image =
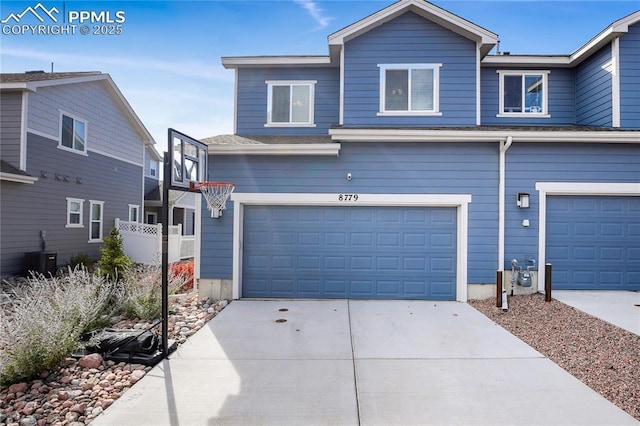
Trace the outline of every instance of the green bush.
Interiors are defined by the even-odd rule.
[[[71,257],[68,265],[72,270],[79,266],[83,267],[90,271],[93,269],[94,261],[85,253],[79,253]]]
[[[100,274],[110,278],[114,281],[121,281],[126,278],[127,270],[132,267],[134,263],[124,252],[124,242],[117,228],[113,228],[108,236],[104,238],[104,242],[101,248],[101,257],[98,263]]]
[[[129,318],[136,318],[144,320],[152,320],[160,317],[162,308],[161,301],[161,266],[146,267],[140,266],[129,271],[123,286],[123,299],[122,306],[124,315]],[[169,290],[169,294],[176,294],[188,281],[190,277],[187,272],[173,268],[169,268],[168,284]]]
[[[81,334],[97,326],[102,326],[113,312],[114,306],[111,301],[117,291],[116,286],[103,277],[92,274],[81,267],[69,271],[67,275],[48,278],[40,274],[35,274],[30,277],[27,284],[14,290],[16,298],[11,300],[12,307],[2,307],[13,312],[9,315],[2,315],[0,326],[0,383],[7,384],[36,377],[43,371],[52,369],[61,365],[65,358],[78,349],[78,340]]]

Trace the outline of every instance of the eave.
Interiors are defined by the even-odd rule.
[[[7,181],[26,184],[33,184],[38,181],[38,178],[30,176],[10,173],[0,172],[0,181]]]
[[[304,156],[338,156],[340,149],[340,143],[326,143],[324,144],[268,144],[246,145],[209,145],[208,148],[209,155],[281,155]]]
[[[516,130],[504,129],[488,130],[408,129],[330,129],[329,133],[333,141],[340,142],[415,142],[419,143],[438,142],[494,142],[503,141],[510,137],[516,142],[551,142],[558,143],[562,142],[581,143],[619,143],[640,144],[640,132],[628,131],[587,131],[531,130]]]
[[[307,67],[330,66],[336,66],[340,65],[337,61],[332,63],[331,58],[325,55],[319,56],[309,55],[303,56],[257,56],[235,57],[222,57],[221,61],[224,68],[229,69],[244,67],[253,67],[255,66],[262,67],[272,66],[277,67]]]

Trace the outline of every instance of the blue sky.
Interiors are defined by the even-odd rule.
[[[232,132],[234,72],[221,67],[220,56],[265,55],[328,54],[326,36],[389,5],[394,1],[366,0],[327,1],[319,0],[263,1],[101,1],[41,1],[42,5],[49,10],[109,12],[112,20],[118,11],[124,12],[125,21],[121,25],[122,35],[73,34],[59,35],[4,34],[0,36],[0,71],[4,73],[31,70],[50,70],[53,61],[55,71],[100,71],[109,73],[156,140],[160,153],[166,148],[166,128],[172,127],[197,138]],[[492,1],[432,0],[435,4],[500,35],[502,51],[523,54],[568,54],[580,47],[613,22],[640,8],[640,1],[539,1]],[[30,1],[0,1],[0,20],[38,4],[38,0]],[[32,16],[25,16],[21,23],[38,24]]]

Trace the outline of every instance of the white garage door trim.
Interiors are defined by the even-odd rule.
[[[582,195],[605,196],[640,196],[640,183],[616,183],[570,182],[537,182],[535,188],[539,193],[539,240],[538,257],[539,261],[538,286],[538,291],[544,294],[546,252],[546,208],[547,196],[560,195]]]
[[[468,205],[472,199],[471,194],[410,194],[314,193],[233,193],[231,199],[234,203],[233,254],[233,299],[238,299],[242,293],[242,260],[244,209],[245,205],[275,205],[312,206],[369,206],[426,207],[457,207],[457,244],[456,301],[467,302],[467,267]]]

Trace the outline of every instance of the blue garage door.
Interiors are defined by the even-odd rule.
[[[333,298],[455,300],[456,270],[456,208],[342,207],[258,206],[246,206],[244,212],[242,297],[263,298]]]
[[[553,287],[559,289],[597,289],[620,290],[640,290],[640,197],[553,196],[549,196],[547,203],[547,219],[546,252],[547,262],[553,263]]]

